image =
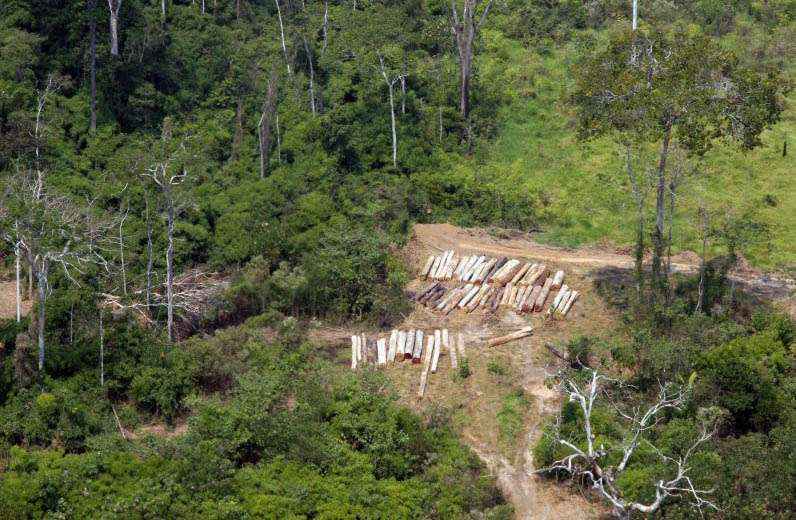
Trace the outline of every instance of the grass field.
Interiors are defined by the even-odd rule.
[[[544,55],[496,37],[486,42],[500,50],[490,49],[490,55],[504,60],[504,79],[517,94],[499,114],[497,138],[478,152],[473,160],[457,165],[466,173],[498,186],[501,192],[527,191],[536,195],[541,204],[539,214],[542,230],[537,239],[554,244],[571,246],[600,243],[624,246],[632,244],[635,211],[626,176],[623,151],[609,139],[586,142],[577,140],[571,111],[564,101],[571,74],[573,47],[560,47]],[[745,153],[730,143],[720,142],[703,158],[689,158],[683,182],[679,189],[673,241],[675,250],[701,250],[701,242],[697,228],[697,211],[701,204],[708,208],[716,225],[742,215],[751,215],[763,231],[754,232],[757,239],[745,245],[742,251],[752,265],[769,270],[796,271],[796,141],[796,95],[791,93],[781,121],[762,136],[763,146]],[[781,156],[784,140],[790,147],[788,157]],[[716,242],[712,249],[714,254],[722,252],[722,245]],[[484,76],[490,76],[490,66],[489,62],[482,68]],[[647,204],[655,203],[651,192]]]

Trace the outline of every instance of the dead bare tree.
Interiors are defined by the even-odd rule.
[[[276,106],[278,75],[276,71],[276,67],[273,66],[268,82],[265,100],[264,101],[261,116],[258,123],[258,129],[260,160],[260,178],[264,179],[267,171],[271,140],[271,120],[275,112]]]
[[[396,83],[402,81],[406,74],[393,75],[392,73],[388,74],[388,69],[385,64],[384,56],[381,52],[377,52],[379,63],[379,69],[382,77],[388,89],[391,120],[392,150],[392,158],[393,166],[397,168],[397,134],[395,108],[394,89]]]
[[[96,0],[88,0],[87,8],[90,19],[89,26],[90,40],[89,44],[90,76],[90,132],[93,136],[96,130],[97,115],[96,106],[96,21],[94,11],[96,7]]]
[[[571,452],[566,456],[537,471],[541,473],[565,473],[575,478],[586,479],[595,491],[612,506],[614,516],[624,519],[629,518],[633,511],[646,514],[656,512],[667,498],[674,497],[688,498],[696,510],[712,509],[718,511],[718,507],[705,497],[713,491],[697,488],[689,475],[689,461],[698,448],[714,436],[717,425],[717,416],[712,409],[700,414],[700,429],[695,439],[683,453],[676,458],[665,454],[646,439],[644,434],[659,423],[661,412],[668,410],[681,410],[687,403],[693,380],[685,387],[668,383],[660,385],[656,400],[648,406],[635,406],[629,412],[623,411],[617,403],[612,403],[621,417],[627,421],[628,427],[623,442],[618,449],[622,455],[618,463],[612,465],[609,454],[616,449],[595,444],[596,435],[593,429],[592,416],[597,400],[601,395],[611,401],[611,396],[605,387],[607,383],[618,383],[594,370],[588,370],[590,377],[583,384],[567,373],[558,374],[558,387],[563,397],[579,406],[583,422],[584,441],[561,438],[559,427],[555,429],[554,442]],[[618,480],[627,467],[637,449],[643,443],[652,448],[674,474],[673,478],[664,477],[655,482],[655,500],[646,504],[625,499],[618,485]]]
[[[176,217],[180,208],[178,204],[176,189],[185,183],[188,177],[186,161],[188,156],[186,139],[175,140],[172,134],[171,123],[168,119],[164,121],[162,135],[158,148],[157,155],[152,163],[141,175],[151,180],[159,191],[166,213],[167,235],[166,268],[167,330],[169,340],[173,342],[174,336],[173,326],[174,322],[173,288],[174,272],[174,233]]]
[[[463,0],[462,10],[460,15],[457,5],[457,0],[451,0],[451,29],[455,39],[459,59],[460,71],[460,113],[465,122],[469,121],[470,105],[470,86],[472,75],[472,65],[474,53],[474,42],[478,32],[487,18],[493,0]],[[481,16],[477,19],[476,12],[482,5]]]
[[[111,54],[114,56],[118,56],[119,52],[119,38],[118,34],[119,24],[119,14],[122,3],[122,0],[107,0],[108,4],[110,19],[110,32]]]
[[[284,28],[279,0],[274,0],[276,6],[280,31],[281,45],[285,59],[288,77],[292,77],[291,67],[286,44]]]

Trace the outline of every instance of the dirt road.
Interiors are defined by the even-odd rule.
[[[611,268],[630,270],[634,268],[634,260],[630,255],[593,247],[584,247],[573,249],[550,246],[535,242],[528,234],[506,230],[488,230],[480,228],[462,228],[448,224],[419,224],[414,227],[414,247],[434,251],[454,249],[468,255],[477,252],[515,258],[525,258],[560,264],[568,264],[570,268],[583,273],[602,268]],[[796,280],[784,276],[768,274],[748,267],[742,267],[732,272],[729,278],[740,286],[759,297],[780,304],[796,319]],[[672,271],[680,273],[696,273],[699,268],[699,256],[686,252],[672,257]]]

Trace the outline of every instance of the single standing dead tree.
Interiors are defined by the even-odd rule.
[[[474,42],[478,32],[485,21],[491,6],[492,0],[464,0],[461,15],[457,8],[457,0],[451,0],[451,29],[454,36],[459,57],[460,73],[460,113],[465,122],[469,121],[470,105],[469,95],[472,72],[472,64],[474,52]],[[484,5],[480,18],[476,22],[476,12],[481,5]]]
[[[596,434],[593,429],[592,416],[598,397],[602,395],[610,400],[610,395],[604,387],[607,382],[617,383],[593,370],[587,370],[591,375],[584,384],[569,375],[559,375],[558,387],[564,398],[578,405],[582,416],[584,440],[580,442],[573,439],[562,438],[556,427],[554,442],[568,449],[570,454],[537,471],[541,473],[567,473],[574,478],[585,479],[613,508],[614,516],[627,520],[633,511],[645,514],[653,513],[660,508],[664,500],[670,497],[682,497],[690,499],[693,507],[697,510],[712,509],[718,511],[718,507],[705,497],[713,491],[697,489],[689,475],[689,462],[699,447],[714,436],[717,424],[716,415],[712,410],[701,410],[700,429],[696,437],[677,459],[664,454],[643,436],[659,422],[661,412],[668,410],[682,410],[687,403],[693,380],[685,387],[668,383],[660,385],[657,400],[647,407],[636,406],[629,413],[623,412],[616,403],[612,403],[621,417],[629,423],[626,434],[620,447],[621,457],[617,464],[614,457],[608,457],[611,450],[603,445],[595,446]],[[655,499],[647,504],[625,500],[618,485],[618,481],[630,462],[636,450],[643,443],[652,448],[667,467],[667,476],[652,484],[655,488]]]
[[[109,13],[110,17],[110,32],[111,54],[114,56],[118,56],[119,52],[119,39],[118,34],[119,16],[119,12],[122,4],[122,0],[108,0]]]
[[[281,44],[286,63],[288,77],[291,77],[292,75],[288,53],[286,44],[284,28],[279,0],[274,0],[276,6],[280,30]]]
[[[176,189],[184,183],[188,177],[185,161],[187,154],[186,141],[184,139],[175,144],[174,140],[171,134],[171,123],[168,119],[164,121],[159,155],[151,166],[147,167],[141,175],[148,178],[154,183],[161,195],[166,212],[167,236],[166,267],[166,287],[167,331],[169,340],[174,341],[174,303],[173,292],[174,270],[174,232],[176,217],[179,210]]]
[[[88,13],[90,18],[89,26],[90,40],[90,48],[89,52],[90,66],[90,132],[93,136],[96,130],[97,115],[96,108],[96,21],[94,11],[96,7],[96,0],[89,0],[87,6]]]
[[[391,123],[392,147],[392,158],[393,166],[397,168],[397,134],[395,108],[394,89],[396,83],[403,80],[406,74],[401,74],[396,76],[388,75],[388,71],[385,65],[384,56],[379,52],[377,52],[380,72],[388,89],[390,107]]]
[[[258,123],[258,129],[260,160],[260,178],[264,179],[267,171],[271,140],[271,120],[275,113],[276,108],[278,75],[276,71],[276,67],[272,67],[267,87],[266,96],[263,105],[261,116]]]

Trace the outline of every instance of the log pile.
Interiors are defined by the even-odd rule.
[[[458,257],[452,249],[439,254],[428,257],[421,272],[421,278],[434,281],[415,297],[415,301],[445,315],[457,310],[470,313],[479,310],[486,312],[496,312],[501,306],[513,308],[519,314],[542,311],[553,295],[546,314],[566,316],[580,293],[564,285],[565,272],[561,269],[551,273],[544,264],[522,261],[505,257],[491,258],[481,255],[464,256]],[[446,286],[445,281],[459,282],[452,287]]]
[[[442,355],[447,355],[452,369],[458,368],[459,360],[466,359],[466,349],[462,333],[458,333],[457,342],[447,329],[438,329],[426,334],[421,330],[412,329],[407,331],[399,330],[392,330],[390,336],[376,339],[369,339],[363,334],[351,336],[351,369],[355,370],[369,365],[379,367],[409,361],[411,365],[422,363],[420,382],[418,396],[422,398],[426,389],[429,375],[437,373],[440,366],[440,359]]]

